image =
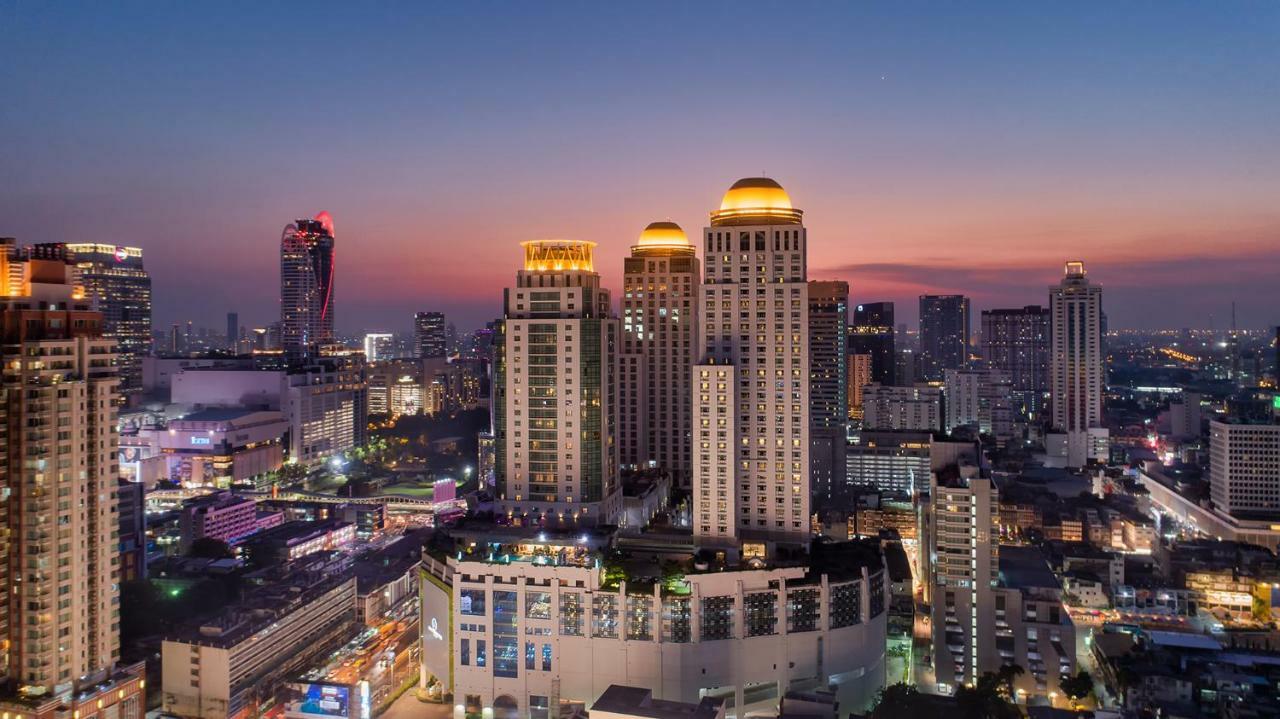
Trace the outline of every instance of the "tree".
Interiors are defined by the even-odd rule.
[[[1065,694],[1072,699],[1078,701],[1087,697],[1093,692],[1093,680],[1090,674],[1086,670],[1081,669],[1073,676],[1064,675],[1060,681],[1060,687]]]
[[[213,537],[202,537],[193,541],[186,555],[190,557],[212,559],[221,559],[234,558],[234,554],[226,543]]]
[[[1015,665],[1006,665],[997,673],[987,672],[980,676],[975,685],[959,687],[955,695],[960,715],[966,719],[1021,719],[1021,711],[1005,697],[1002,691],[1011,687],[1013,678],[1024,670]]]
[[[915,686],[905,683],[896,683],[881,690],[874,708],[869,715],[869,719],[898,719],[903,716],[913,719],[931,719],[936,713],[936,702],[931,702],[929,697],[920,693]]]

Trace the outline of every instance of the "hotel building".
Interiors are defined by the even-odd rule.
[[[701,357],[693,372],[695,451],[692,525],[701,541],[732,543],[743,537],[805,542],[810,532],[809,364],[808,285],[806,278],[806,236],[801,210],[794,208],[786,191],[770,178],[745,178],[732,185],[704,231],[704,277],[698,346]]]
[[[657,466],[667,470],[676,486],[689,486],[692,465],[691,370],[697,352],[695,348],[700,277],[700,267],[695,248],[678,225],[671,222],[653,222],[645,228],[624,263],[622,310],[622,367],[620,375],[619,430],[620,461],[624,466],[642,467]]]
[[[505,290],[505,317],[495,351],[493,407],[496,453],[496,487],[499,508],[517,521],[547,524],[575,523],[590,524],[611,522],[622,507],[616,435],[617,362],[620,328],[611,308],[610,298],[593,266],[593,242],[557,240],[536,240],[523,243],[525,258],[514,287]]]

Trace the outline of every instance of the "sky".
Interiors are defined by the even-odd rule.
[[[533,3],[0,2],[0,234],[24,242],[93,241],[142,247],[153,279],[155,326],[180,321],[221,328],[227,310],[256,325],[278,317],[278,244],[282,228],[296,218],[331,212],[337,237],[336,307],[338,331],[407,330],[416,310],[443,310],[464,330],[500,314],[502,288],[514,282],[523,240],[552,237],[597,241],[596,267],[616,294],[627,249],[648,221],[675,220],[696,238],[733,180],[763,173],[780,181],[806,216],[810,278],[848,280],[854,302],[896,301],[900,319],[914,326],[919,293],[965,293],[978,309],[1044,303],[1066,260],[1082,259],[1100,284],[1112,328],[1227,327],[1234,299],[1241,328],[1280,322],[1280,2],[1251,2]]]

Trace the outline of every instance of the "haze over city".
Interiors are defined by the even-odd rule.
[[[778,179],[807,214],[810,277],[847,280],[853,301],[896,301],[901,322],[914,323],[917,294],[963,292],[980,308],[1042,303],[1064,260],[1082,258],[1107,293],[1112,328],[1228,327],[1233,300],[1241,328],[1276,322],[1280,170],[1280,7],[1274,4],[1140,3],[1031,7],[1021,4],[881,6],[812,5],[799,12],[773,4],[658,4],[639,10],[611,4],[316,5],[0,3],[1,79],[7,111],[0,112],[0,211],[5,233],[30,242],[96,241],[142,247],[155,280],[156,324],[218,325],[222,312],[238,309],[246,323],[266,323],[275,312],[278,240],[284,224],[328,210],[336,220],[338,331],[407,330],[411,313],[423,305],[443,310],[461,327],[476,327],[500,314],[498,289],[509,283],[524,239],[559,237],[594,241],[605,286],[618,287],[622,257],[648,222],[670,219],[696,234],[732,178],[765,174]]]

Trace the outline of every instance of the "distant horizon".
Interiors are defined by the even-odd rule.
[[[895,301],[901,321],[914,326],[919,293],[964,293],[978,309],[1043,304],[1065,261],[1083,259],[1101,286],[1112,325],[1139,329],[1226,326],[1235,299],[1239,327],[1280,325],[1280,211],[1274,199],[1280,183],[1279,4],[1108,4],[1034,7],[1012,2],[930,8],[832,4],[784,14],[748,4],[551,5],[365,6],[317,2],[301,14],[290,5],[125,3],[0,4],[0,36],[9,52],[0,74],[12,112],[0,114],[0,233],[25,243],[90,241],[142,247],[153,279],[155,326],[188,320],[216,328],[228,310],[257,325],[277,315],[280,229],[293,220],[329,210],[337,228],[336,318],[339,331],[406,327],[414,310],[437,309],[472,327],[496,316],[521,259],[519,241],[546,237],[594,240],[603,283],[617,292],[627,249],[647,223],[671,218],[695,239],[728,186],[741,177],[766,174],[784,186],[809,227],[809,278],[848,280],[853,301]],[[707,42],[712,26],[717,37],[753,38],[753,43]]]

